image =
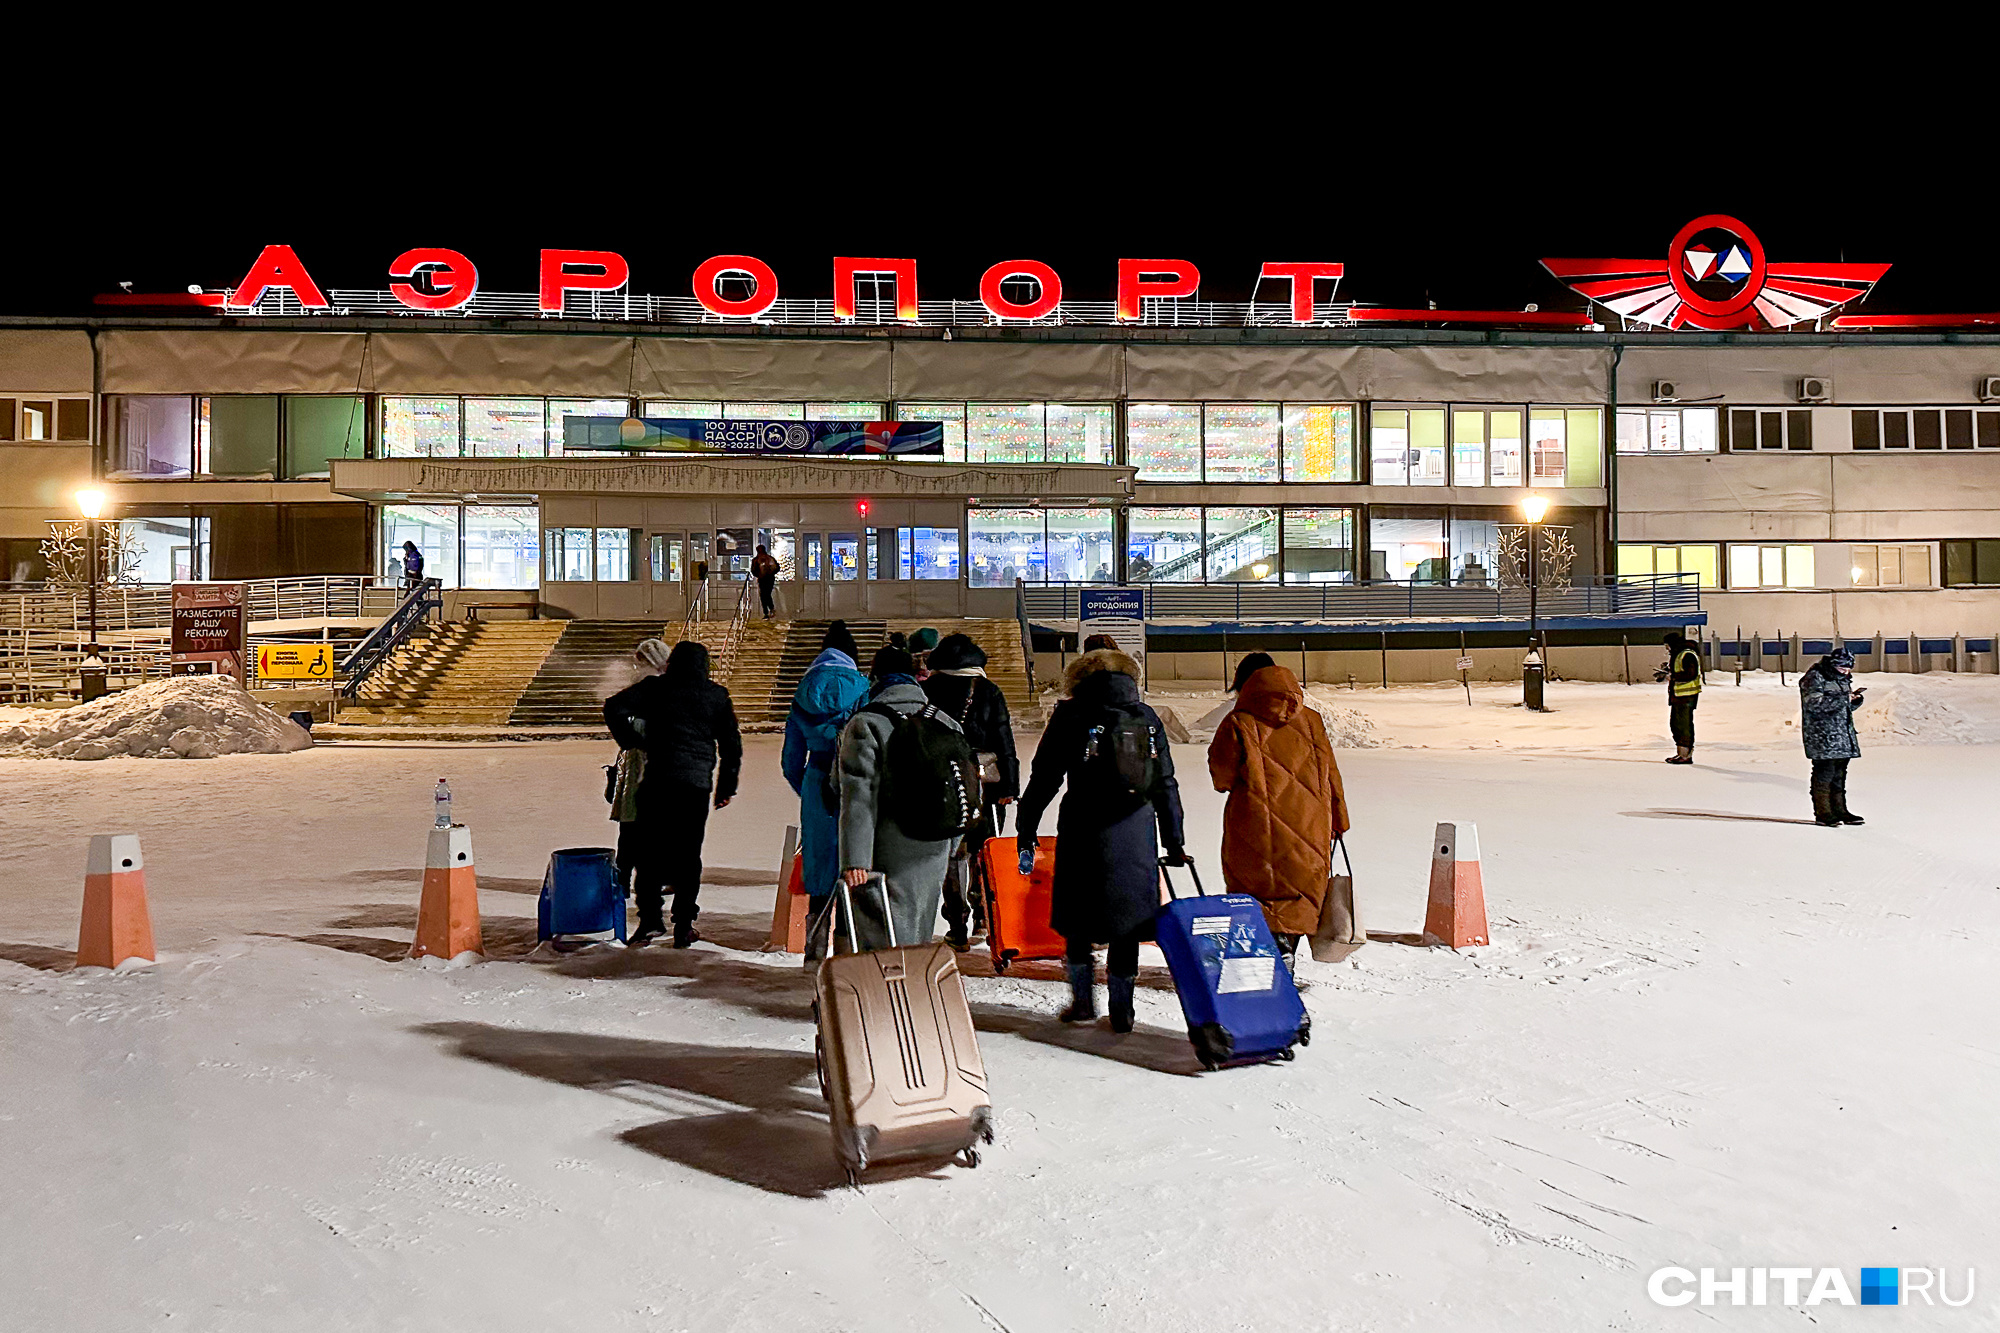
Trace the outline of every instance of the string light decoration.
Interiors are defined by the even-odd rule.
[[[49,533],[41,542],[40,550],[48,569],[48,583],[81,588],[89,583],[88,520],[48,520]],[[138,585],[143,552],[137,544],[128,540],[123,525],[113,521],[100,521],[99,544],[101,583],[114,586]]]

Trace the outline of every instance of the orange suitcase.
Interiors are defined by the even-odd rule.
[[[991,837],[982,847],[980,870],[987,907],[988,947],[995,972],[1003,972],[1016,960],[1061,959],[1065,953],[1065,939],[1050,927],[1054,863],[1054,839],[1041,839],[1032,874],[1024,879],[1019,870],[1016,837]]]

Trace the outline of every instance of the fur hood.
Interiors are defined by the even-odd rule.
[[[1140,666],[1133,658],[1121,651],[1106,649],[1099,649],[1080,655],[1071,661],[1064,674],[1063,691],[1064,695],[1072,695],[1081,682],[1093,676],[1106,673],[1121,673],[1131,678],[1135,684],[1141,682],[1142,674]]]

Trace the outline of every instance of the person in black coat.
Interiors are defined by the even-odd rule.
[[[975,755],[980,755],[982,771],[997,774],[997,780],[983,782],[982,817],[955,851],[944,888],[943,911],[950,928],[947,938],[955,950],[963,951],[970,947],[969,921],[981,913],[971,891],[971,864],[988,838],[997,834],[1003,825],[1003,807],[1019,795],[1019,766],[1007,702],[999,686],[985,676],[986,655],[968,635],[953,632],[928,651],[929,674],[920,685],[933,703],[957,721]]]
[[[638,846],[634,879],[640,922],[629,943],[640,946],[665,933],[663,902],[667,885],[673,889],[673,946],[683,949],[700,937],[695,925],[702,868],[701,853],[709,807],[721,809],[735,797],[740,775],[742,752],[740,731],[727,690],[709,679],[709,651],[699,642],[683,641],[674,645],[664,670],[611,697],[604,706],[606,722],[620,747],[644,750],[646,760],[638,791]]]
[[[1096,1017],[1092,956],[1094,942],[1109,942],[1107,966],[1113,1031],[1131,1031],[1139,942],[1152,938],[1159,897],[1158,857],[1162,846],[1169,864],[1186,864],[1182,810],[1165,728],[1140,695],[1138,663],[1122,652],[1096,649],[1073,660],[1064,676],[1068,697],[1057,706],[1037,747],[1027,788],[1020,801],[1018,836],[1024,875],[1033,855],[1043,812],[1067,779],[1058,821],[1051,926],[1066,938],[1072,1001],[1063,1021],[1087,1021]],[[1088,758],[1093,730],[1127,717],[1143,719],[1152,733],[1158,775],[1150,793],[1133,793],[1104,755]]]

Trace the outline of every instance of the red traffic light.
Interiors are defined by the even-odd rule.
[[[870,503],[867,499],[857,500],[857,511],[859,516],[864,519],[868,516],[870,509]]]

